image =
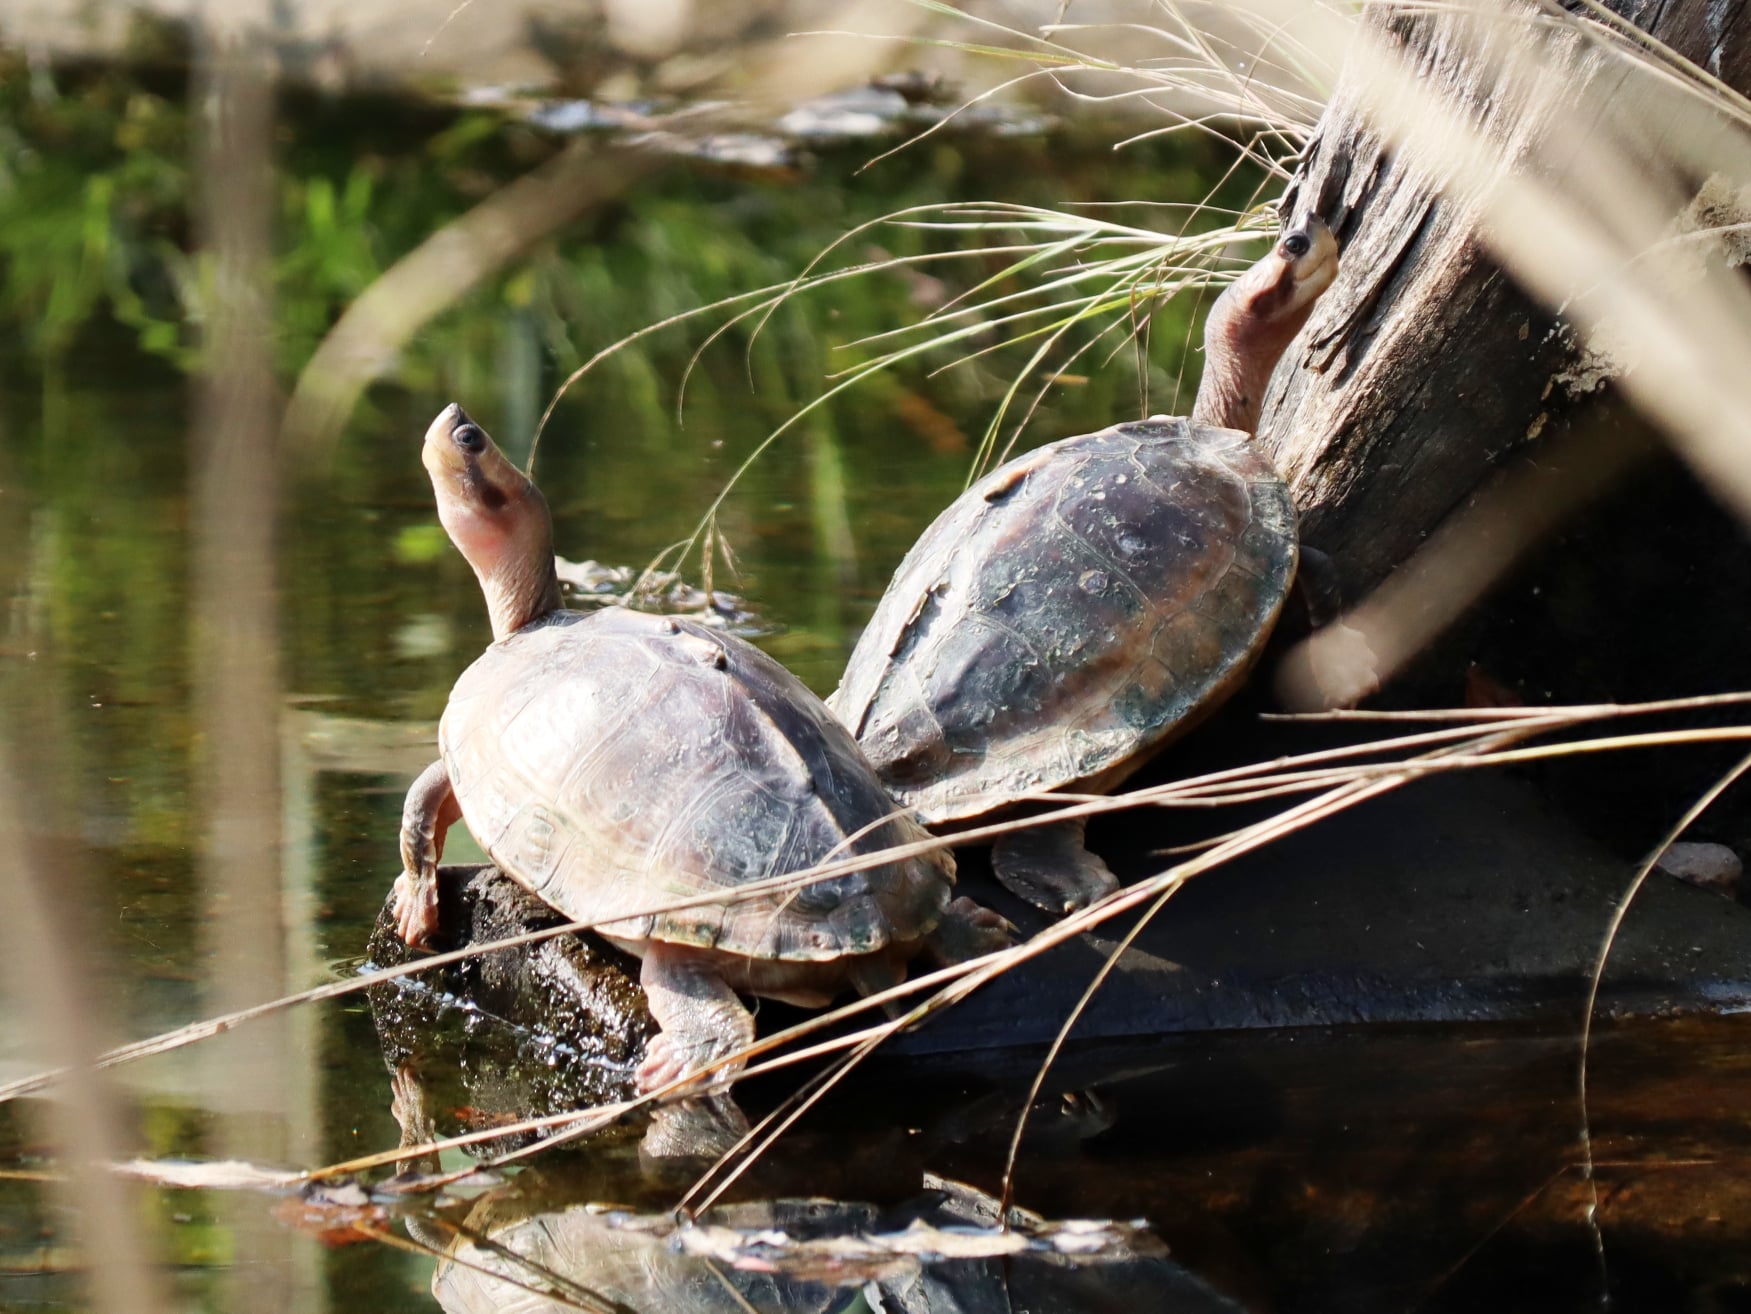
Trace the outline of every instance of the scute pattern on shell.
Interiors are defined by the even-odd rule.
[[[605,935],[712,947],[751,958],[817,961],[875,950],[924,935],[939,921],[953,882],[953,859],[942,851],[845,875],[798,891],[650,916],[629,916],[669,900],[720,891],[834,858],[871,851],[925,837],[916,820],[898,816],[848,845],[847,836],[895,810],[844,729],[794,677],[750,645],[692,622],[612,608],[597,613],[555,612],[492,645],[458,680],[439,730],[441,751],[468,828],[499,866],[570,918],[600,922]]]
[[[933,523],[906,557],[857,645],[830,705],[851,729],[889,788],[933,824],[977,818],[1019,795],[1099,780],[1108,787],[1246,672],[1287,596],[1297,563],[1295,510],[1287,486],[1247,434],[1174,419],[1153,419],[1062,440],[1015,459],[976,484]]]

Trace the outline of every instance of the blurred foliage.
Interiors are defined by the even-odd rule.
[[[859,175],[871,147],[849,146],[817,161],[811,177],[796,185],[681,164],[591,231],[548,246],[462,305],[405,361],[398,381],[418,391],[437,379],[476,382],[495,373],[506,350],[504,316],[526,315],[551,370],[566,371],[612,335],[794,275],[833,238],[888,211],[932,201],[997,194],[1022,203],[1202,197],[1218,163],[1180,142],[1111,154],[1094,143],[965,137],[933,140]],[[192,248],[191,122],[182,80],[102,67],[50,72],[0,54],[0,323],[31,355],[51,368],[70,359],[81,336],[107,317],[134,330],[139,347],[184,369],[197,366],[205,281]],[[288,92],[275,167],[281,220],[275,269],[278,360],[293,375],[344,307],[393,261],[493,188],[551,153],[556,141],[495,113],[395,101],[332,100]],[[836,344],[916,318],[917,274],[840,284],[827,315],[818,307],[778,336],[766,359],[803,347],[789,373],[803,393],[817,384]],[[678,334],[671,344],[623,359],[611,373],[623,401],[656,409],[692,343]],[[889,254],[923,250],[920,235],[891,227],[878,233]],[[1163,337],[1183,337],[1184,312],[1169,312]],[[1017,168],[1017,157],[1048,151],[1050,166]]]

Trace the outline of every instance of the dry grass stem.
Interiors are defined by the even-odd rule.
[[[1586,1219],[1593,1236],[1596,1259],[1603,1276],[1606,1259],[1599,1217],[1600,1203],[1593,1154],[1592,1124],[1588,1096],[1588,1065],[1593,1028],[1601,986],[1608,959],[1631,905],[1666,850],[1737,781],[1751,771],[1751,755],[1747,755],[1718,779],[1686,811],[1649,854],[1614,907],[1590,977],[1582,1021],[1576,1078],[1583,1174],[1590,1200]]]
[[[1006,1214],[1013,1200],[1015,1177],[1022,1143],[1032,1108],[1040,1096],[1044,1083],[1076,1024],[1135,941],[1183,884],[1183,879],[1168,883],[1114,948],[1063,1021],[1036,1072],[1018,1114],[1007,1151],[1000,1196],[1000,1216]],[[1407,770],[1369,782],[1351,781],[1296,809],[1292,809],[1262,824],[1269,833],[1280,823],[1299,822],[1302,826],[1387,792],[1418,777]],[[1538,730],[1519,725],[1511,730],[1491,734],[1465,744],[1438,749],[1428,756],[1439,760],[1444,754],[1458,754],[1474,747],[1488,750],[1515,742]],[[1206,849],[1206,858],[1221,853],[1246,851],[1258,837],[1258,827],[1247,827],[1213,841]]]
[[[855,1048],[845,1056],[754,1145],[751,1136],[725,1156],[726,1161],[748,1145],[744,1159],[730,1168],[723,1161],[706,1175],[720,1178],[699,1205],[707,1208],[787,1129],[890,1035],[916,1026],[1019,964],[1146,903],[1157,909],[1189,878],[1296,831],[1341,809],[1393,788],[1404,780],[1392,780],[1358,788],[1346,786],[1240,831],[1234,839],[1146,881],[1124,889],[1042,931],[1026,943],[983,958],[903,1016],[867,1029]],[[1065,1023],[1040,1070],[1014,1137],[1018,1145],[1028,1106],[1037,1095],[1052,1057],[1059,1051],[1072,1026],[1137,933],[1135,928],[1108,959]],[[791,1029],[792,1035],[811,1027],[813,1020]],[[1006,1191],[1000,1215],[1007,1212],[1009,1197]],[[697,1183],[689,1199],[702,1189]]]
[[[711,1180],[716,1182],[696,1207],[707,1208],[748,1165],[862,1059],[891,1035],[917,1025],[1012,968],[1145,903],[1162,901],[1186,879],[1432,771],[1477,765],[1519,751],[1507,748],[1548,727],[1522,722],[1508,727],[1494,726],[1469,742],[1438,749],[1435,757],[1391,764],[1380,774],[1348,781],[1309,801],[1242,831],[1200,856],[1069,917],[1023,944],[971,963],[943,969],[836,1008],[764,1039],[706,1069],[707,1073],[762,1056],[850,1018],[928,988],[933,994],[902,1016],[764,1063],[755,1062],[731,1078],[732,1082],[841,1050],[852,1051],[746,1136],[687,1198],[693,1202]],[[611,1115],[580,1121],[545,1143],[490,1161],[497,1166],[523,1158],[555,1142],[593,1131],[636,1107],[662,1097],[663,1091],[616,1107]],[[494,1130],[494,1137],[537,1128],[535,1122]],[[1641,745],[1659,740],[1660,736],[1618,737]],[[1739,727],[1735,738],[1751,738],[1751,727]],[[1105,971],[1084,997],[1085,1004],[1106,975]],[[544,1126],[562,1125],[558,1118],[542,1120]]]
[[[157,1246],[146,1225],[135,1190],[102,1167],[120,1156],[128,1118],[113,1084],[88,1064],[98,1047],[105,1014],[91,980],[79,967],[85,938],[73,896],[85,880],[68,854],[78,848],[44,819],[52,814],[38,786],[16,771],[16,725],[0,720],[0,887],[8,912],[0,928],[0,966],[5,966],[7,996],[31,1004],[20,1012],[30,1042],[69,1073],[64,1097],[39,1111],[41,1135],[60,1157],[64,1171],[49,1180],[52,1195],[72,1217],[71,1237],[80,1247],[83,1295],[99,1314],[154,1314],[169,1307],[153,1259]],[[57,738],[37,735],[29,758],[35,771],[53,775],[44,759]]]
[[[1509,752],[1474,752],[1430,760],[1361,764],[1331,776],[1305,773],[1307,765],[1428,746],[1483,735],[1501,726],[1493,708],[1472,726],[1457,726],[1295,755],[1220,771],[1110,797],[1094,797],[1032,817],[991,823],[947,838],[932,837],[887,849],[841,859],[739,887],[737,898],[753,898],[957,844],[983,842],[1020,829],[1143,806],[1217,806],[1225,789],[1238,794],[1274,786],[1281,777],[1300,790],[1401,772],[1426,773],[1628,748],[1751,738],[1751,726],[1734,726],[1574,741]],[[571,922],[339,980],[116,1048],[98,1058],[98,1067],[112,1067],[168,1052],[291,1007],[351,994],[377,984],[503,949],[523,947],[555,936],[591,929],[592,923]],[[1531,710],[1515,717],[1517,730],[1540,733],[1642,714],[1723,706],[1751,701],[1751,694],[1732,694],[1635,705],[1599,705]],[[0,1103],[38,1092],[68,1075],[63,1068],[31,1075],[0,1086]],[[958,969],[944,969],[869,998],[879,1004],[952,977]],[[722,895],[702,895],[660,903],[647,911],[654,915],[725,901]],[[853,1014],[863,1005],[845,1006]],[[838,1018],[844,1009],[823,1016]]]

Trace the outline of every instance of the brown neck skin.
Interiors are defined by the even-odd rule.
[[[1225,291],[1211,308],[1205,327],[1205,366],[1191,417],[1194,422],[1256,433],[1263,395],[1276,364],[1311,313],[1313,301],[1279,314],[1262,313],[1258,302],[1271,296],[1270,289],[1261,289],[1253,276],[1260,271],[1257,267]]]
[[[531,483],[527,491],[538,504],[539,517],[530,512],[529,519],[538,523],[538,533],[531,529],[517,536],[516,550],[504,551],[489,568],[470,559],[485,596],[495,641],[503,639],[528,624],[562,608],[562,599],[555,566],[550,516],[543,496]]]
[[[519,471],[459,405],[452,402],[431,423],[424,438],[421,460],[431,479],[440,519],[450,538],[473,568],[486,600],[496,642],[562,607],[554,557],[551,515],[544,497],[529,478]]]
[[[444,434],[437,443],[428,443],[426,463],[432,477],[440,518],[448,534],[474,570],[486,600],[495,640],[503,639],[529,623],[561,608],[562,602],[553,553],[551,515],[541,492],[492,446],[476,457],[456,452]]]

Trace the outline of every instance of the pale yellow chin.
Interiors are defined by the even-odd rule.
[[[1296,280],[1292,304],[1295,309],[1305,307],[1320,296],[1335,280],[1338,270],[1338,262],[1334,257],[1325,261]]]
[[[422,448],[421,458],[423,466],[435,482],[440,481],[451,482],[454,478],[454,467],[447,457],[441,437],[435,437],[429,430],[426,442]]]
[[[424,439],[425,445],[428,451],[447,437],[450,427],[449,408],[445,408],[431,423],[425,433]]]

